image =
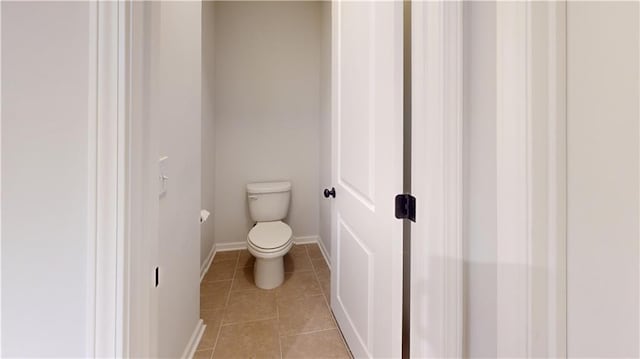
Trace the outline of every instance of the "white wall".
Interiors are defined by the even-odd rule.
[[[89,355],[88,321],[94,310],[88,306],[89,283],[88,251],[89,153],[89,40],[90,16],[88,3],[38,3],[2,2],[2,9],[2,219],[2,357],[85,357]]]
[[[331,153],[332,149],[331,128],[331,66],[332,62],[331,47],[332,26],[331,19],[331,2],[325,0],[321,5],[321,69],[320,84],[321,88],[320,99],[320,190],[333,187],[331,171]],[[331,249],[331,205],[333,201],[324,198],[320,200],[319,221],[319,233],[326,255],[330,257]]]
[[[320,55],[320,2],[216,2],[215,17],[215,191],[214,226],[216,246],[226,243],[246,241],[246,235],[253,224],[248,213],[245,186],[248,182],[279,180],[290,180],[293,184],[291,205],[287,221],[292,227],[294,236],[318,236],[319,201],[321,197],[319,183]]]
[[[638,118],[640,114],[639,57],[640,48],[638,3],[567,3],[566,22],[563,4],[535,3],[528,18],[519,4],[502,4],[499,12],[493,3],[468,3],[465,8],[465,173],[465,233],[467,265],[466,272],[465,357],[513,357],[513,350],[539,357],[639,357],[639,265],[640,165]],[[496,224],[499,233],[509,229],[508,214],[501,210],[496,221],[496,188],[499,196],[509,195],[496,182],[512,180],[506,177],[516,173],[503,154],[526,144],[526,157],[525,176],[520,177],[520,189],[513,190],[512,198],[526,198],[516,209],[526,209],[527,225],[518,224],[518,236],[501,236],[496,249]],[[509,98],[514,108],[526,104],[530,106],[512,118],[526,127],[526,139],[507,149],[504,122],[496,129],[496,100],[502,105]],[[502,86],[512,86],[505,73],[526,79],[525,67],[512,71],[526,62],[531,71],[526,90],[519,95],[496,98],[496,69]],[[519,57],[513,52],[519,39],[531,45],[531,58]],[[531,36],[528,43],[526,31],[513,33],[513,29],[526,29],[527,18]],[[496,54],[507,63],[496,67]],[[496,48],[496,38],[501,39],[506,48]],[[566,79],[566,134],[564,125]],[[501,161],[496,172],[496,158]]]
[[[639,15],[637,3],[588,2],[569,2],[567,9],[567,135],[568,170],[567,307],[568,356],[573,357],[639,357],[639,347],[639,231],[639,114]]]
[[[465,20],[464,27],[464,141],[465,147],[464,190],[464,210],[465,272],[466,279],[465,292],[466,303],[465,324],[465,357],[496,357],[496,291],[497,286],[496,249],[496,120],[496,29],[496,4],[478,2],[465,4],[464,11]]]
[[[214,138],[215,134],[214,117],[214,41],[215,1],[203,1],[202,6],[202,114],[201,137],[201,163],[202,179],[201,183],[202,207],[210,212],[214,211],[215,155],[215,145]],[[201,265],[204,264],[214,244],[214,218],[210,217],[201,227],[201,246],[200,255]]]
[[[180,357],[184,350],[199,320],[199,291],[201,239],[199,217],[201,202],[201,72],[201,2],[156,2],[151,5],[150,22],[149,65],[151,142],[155,147],[148,160],[156,163],[161,156],[169,156],[167,193],[158,199],[158,231],[157,262],[160,268],[160,284],[156,292],[157,308],[157,355],[163,357]]]

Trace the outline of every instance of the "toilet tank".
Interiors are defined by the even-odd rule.
[[[247,184],[247,191],[249,211],[252,219],[257,222],[278,221],[284,219],[287,215],[289,207],[291,190],[291,183],[286,180],[281,182],[263,182]]]

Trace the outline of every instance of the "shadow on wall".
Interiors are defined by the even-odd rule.
[[[507,275],[511,278],[519,278],[526,277],[531,268],[528,266],[510,263],[473,262],[465,261],[463,265],[464,275],[464,335],[463,351],[464,357],[479,358],[494,358],[498,356],[497,350],[498,288],[498,274]],[[444,340],[442,336],[442,328],[431,325],[427,314],[441,312],[446,305],[443,293],[430,291],[429,288],[441,288],[441,282],[444,275],[442,268],[453,268],[460,265],[460,260],[429,257],[428,262],[428,269],[424,272],[429,273],[426,279],[412,284],[412,289],[416,294],[415,298],[425,298],[420,302],[412,303],[412,322],[416,331],[413,345],[425,346],[435,352],[443,352],[440,347]],[[548,316],[546,301],[533,309],[537,317],[545,321]],[[532,280],[546,278],[549,274],[545,268],[533,268],[531,275]],[[532,296],[547,298],[546,289],[538,289]],[[501,357],[510,357],[505,353],[501,353]],[[431,342],[425,342],[427,338],[431,338]],[[434,340],[436,337],[443,340]],[[537,338],[539,342],[543,339]]]

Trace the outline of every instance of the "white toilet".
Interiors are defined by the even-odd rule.
[[[254,267],[254,277],[256,286],[263,289],[271,289],[280,286],[284,279],[284,267],[283,256],[293,247],[292,232],[290,227],[282,221],[287,215],[291,192],[291,182],[263,182],[261,183],[252,183],[247,185],[247,191],[249,211],[252,219],[258,223],[248,232],[247,242],[248,250],[256,259]]]

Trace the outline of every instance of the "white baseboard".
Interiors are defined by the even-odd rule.
[[[294,235],[293,240],[295,244],[308,244],[315,243],[319,242],[320,237],[317,235],[313,235],[311,236],[301,236],[297,237],[295,236]]]
[[[216,251],[219,252],[224,251],[239,250],[246,249],[247,245],[246,241],[238,241],[240,242],[217,243],[216,246]],[[316,235],[311,236],[305,236],[293,237],[293,242],[296,244],[305,244],[314,243],[318,242],[320,237]]]
[[[323,256],[330,270],[331,270],[331,262],[329,253],[326,248],[323,241],[322,240],[319,236],[317,242]]]
[[[294,236],[293,239],[294,243],[299,245],[306,244],[317,243],[319,246],[327,265],[331,268],[331,263],[329,253],[325,247],[322,241],[320,236],[316,235],[309,236]],[[241,242],[218,243],[214,245],[215,252],[231,251],[234,250],[242,250],[247,248],[247,244],[246,241],[239,241]],[[212,255],[212,259],[215,254]]]
[[[216,252],[216,244],[214,243],[208,255],[206,260],[202,263],[201,268],[201,276],[200,280],[201,282],[208,271],[210,267]]]
[[[240,241],[240,242],[218,243],[216,245],[216,252],[230,251],[235,250],[242,250],[247,248],[247,244],[246,241]]]
[[[192,335],[189,341],[186,346],[182,356],[183,359],[191,359],[193,358],[202,337],[206,327],[206,326],[201,318],[197,323]]]

